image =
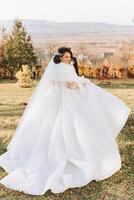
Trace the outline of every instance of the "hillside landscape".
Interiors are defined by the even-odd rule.
[[[95,53],[100,54],[104,52],[104,51],[111,52],[115,52],[120,46],[123,41],[134,40],[134,26],[118,25],[102,23],[79,22],[70,22],[60,23],[42,20],[22,20],[22,22],[28,32],[31,36],[34,44],[35,44],[35,46],[40,48],[43,50],[45,50],[48,43],[55,44],[59,46],[69,45],[70,46],[75,50],[75,49],[79,48],[79,46],[84,44],[92,53],[93,54]],[[0,21],[0,27],[4,26],[6,28],[6,32],[9,33],[12,29],[14,21],[10,20],[6,20],[4,21]]]

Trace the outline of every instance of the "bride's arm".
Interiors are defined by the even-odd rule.
[[[58,67],[53,69],[51,75],[52,76],[48,79],[50,80],[51,77],[50,86],[51,85],[63,85],[68,88],[73,89],[79,89],[81,86],[82,85],[84,86],[85,84],[90,82],[87,78],[78,76],[75,71],[74,66],[73,68],[70,64],[68,67],[64,68],[61,67],[63,66],[58,66]]]

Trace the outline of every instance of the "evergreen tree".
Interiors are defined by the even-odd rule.
[[[31,38],[27,33],[25,29],[22,25],[22,23],[20,20],[16,19],[14,24],[12,33],[11,34],[8,39],[7,43],[6,54],[5,53],[6,59],[6,63],[10,72],[11,76],[11,80],[12,79],[17,71],[21,69],[22,71],[22,65],[27,65],[31,68],[38,63],[38,58],[33,47],[32,43]]]

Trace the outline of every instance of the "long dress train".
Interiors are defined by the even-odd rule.
[[[1,179],[0,183],[11,189],[25,192],[26,194],[39,195],[43,195],[49,188],[54,193],[64,192],[67,188],[79,187],[83,186],[94,180],[98,181],[108,178],[121,168],[121,159],[116,141],[116,138],[124,126],[130,113],[130,109],[125,103],[115,96],[83,77],[78,77],[74,71],[73,66],[62,63],[56,66],[61,74],[63,79],[59,80],[53,79],[47,82],[48,86],[44,86],[44,93],[42,87],[37,89],[29,100],[19,124],[11,141],[7,147],[7,151],[0,156],[0,166],[8,172],[8,175]],[[71,89],[66,86],[67,76],[70,76],[71,72],[76,78],[80,89]],[[67,72],[67,74],[65,70],[71,70]]]

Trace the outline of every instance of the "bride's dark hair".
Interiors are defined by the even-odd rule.
[[[61,55],[55,55],[53,59],[54,63],[59,64],[61,61],[61,57],[67,52],[69,52],[71,56],[71,60],[73,58],[73,54],[71,50],[69,49],[71,48],[64,47],[60,47],[57,52]]]

